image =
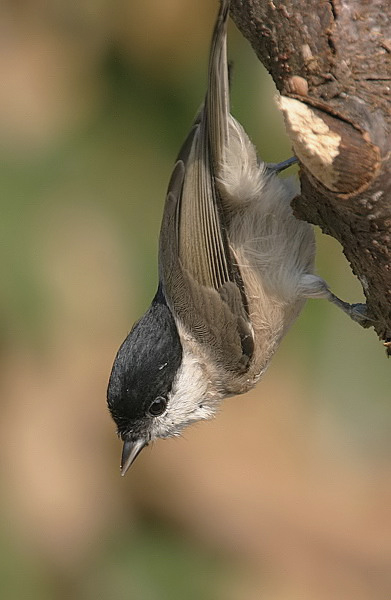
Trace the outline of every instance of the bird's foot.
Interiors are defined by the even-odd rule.
[[[366,304],[362,303],[358,303],[350,304],[342,300],[336,296],[331,292],[329,292],[329,301],[336,305],[342,310],[354,321],[360,324],[362,327],[367,328],[373,325],[374,321],[368,315],[368,308]]]

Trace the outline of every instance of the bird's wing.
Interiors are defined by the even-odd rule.
[[[240,272],[228,240],[223,207],[215,181],[215,163],[223,159],[224,148],[227,142],[229,109],[228,100],[228,74],[226,54],[226,26],[229,2],[222,2],[213,37],[209,67],[209,86],[204,106],[180,152],[169,186],[162,226],[160,249],[160,276],[163,282],[166,296],[171,308],[187,330],[202,343],[214,348],[214,354],[227,369],[243,371],[247,368],[253,352],[253,339],[245,292]]]

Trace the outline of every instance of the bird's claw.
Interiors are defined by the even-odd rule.
[[[374,322],[375,321],[368,316],[368,308],[366,304],[362,303],[358,303],[350,304],[341,300],[332,293],[331,301],[336,305],[342,309],[352,320],[360,324],[362,327],[367,328],[373,325]]]

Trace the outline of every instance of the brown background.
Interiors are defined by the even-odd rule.
[[[218,419],[188,430],[182,439],[159,442],[143,452],[125,480],[119,477],[120,446],[105,406],[106,385],[115,351],[136,318],[145,310],[156,286],[157,239],[165,192],[175,155],[204,94],[207,53],[217,2],[180,0],[35,2],[5,2],[0,9],[0,89],[1,273],[1,413],[0,588],[3,598],[153,599],[296,600],[385,600],[390,597],[390,443],[389,363],[374,333],[360,328],[324,301],[309,302],[256,391],[225,402]],[[244,123],[264,159],[275,162],[290,154],[281,119],[273,104],[274,87],[244,40],[232,25],[229,39],[230,55],[234,59],[233,113]],[[360,300],[359,290],[335,240],[319,235],[318,269],[338,295],[352,302]]]

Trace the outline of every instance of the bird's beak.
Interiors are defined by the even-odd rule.
[[[141,451],[148,443],[142,438],[135,441],[129,440],[125,440],[123,447],[121,462],[121,475],[124,476],[129,468]]]

